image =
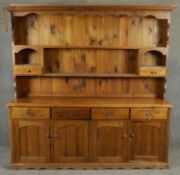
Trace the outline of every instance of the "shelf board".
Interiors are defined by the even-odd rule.
[[[36,49],[42,47],[40,48],[49,49],[57,49],[55,48],[60,49],[105,49],[114,50],[112,49],[116,50],[125,49],[133,50],[137,50],[140,48],[134,47],[123,47],[107,46],[58,46],[42,45],[14,45],[15,50],[18,49],[18,50],[22,48],[22,49],[27,48],[32,48]]]
[[[140,66],[140,70],[141,68],[152,69],[165,69],[167,67],[165,66]]]
[[[41,67],[43,66],[39,64],[15,64],[16,67],[38,67],[36,66]]]
[[[51,49],[57,49],[55,48],[60,49],[102,49],[109,50],[107,49],[112,50],[132,50],[147,49],[153,49],[157,50],[161,49],[165,49],[168,47],[149,47],[145,48],[139,47],[125,47],[109,46],[78,46],[72,45],[74,46],[59,46],[55,45],[57,46],[43,45],[14,45],[14,50],[18,50],[27,48],[40,49],[38,48]]]
[[[121,73],[79,73],[75,72],[77,73],[45,73],[41,75],[44,76],[48,76],[52,77],[50,76],[65,77],[138,77],[138,75],[137,74],[127,73],[123,74]]]
[[[43,73],[41,74],[33,74],[33,76],[44,77],[92,77],[92,78],[94,77],[99,78],[97,77],[104,78],[102,77],[107,78],[122,78],[120,77],[128,78],[135,77],[133,78],[140,77],[138,78],[144,77],[144,76],[142,76],[138,74],[131,74],[129,73],[125,74],[109,73]],[[27,76],[32,76],[32,74],[19,74],[15,76],[24,76],[29,77]],[[165,76],[159,75],[154,76],[157,77],[155,78],[163,77]],[[147,77],[155,77],[150,75],[148,76],[145,77]]]

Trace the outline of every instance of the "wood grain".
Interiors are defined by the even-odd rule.
[[[13,58],[15,99],[9,105],[9,119],[11,150],[11,168],[17,169],[22,168],[50,169],[63,168],[94,168],[98,169],[107,168],[168,168],[168,153],[171,104],[164,98],[167,74],[169,30],[170,22],[170,12],[176,7],[172,6],[117,6],[107,5],[97,6],[93,5],[85,6],[36,5],[13,4],[4,8],[11,12],[13,40]]]

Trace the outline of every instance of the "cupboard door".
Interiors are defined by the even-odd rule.
[[[14,120],[14,136],[13,140],[14,150],[13,155],[14,153],[15,162],[24,163],[35,163],[33,162],[39,163],[48,162],[50,157],[50,143],[48,138],[50,130],[49,126],[49,122],[46,120],[36,120],[20,119],[16,119],[18,120]]]
[[[167,161],[167,126],[165,121],[152,121],[142,122],[144,121],[140,121],[136,122],[132,122],[131,131],[131,136],[132,140],[131,145],[131,159],[135,161]]]
[[[93,121],[93,128],[92,126],[93,138],[92,148],[93,154],[93,161],[96,162],[109,162],[114,163],[123,162],[127,161],[128,135],[128,122],[126,121],[113,121],[107,120],[109,121]]]
[[[54,120],[53,123],[53,136],[54,144],[53,142],[54,147],[53,158],[54,162],[64,162],[62,163],[70,162],[74,163],[79,162],[86,162],[88,161],[89,149],[88,147],[89,143],[89,122],[87,121],[80,121],[74,120],[62,121]]]

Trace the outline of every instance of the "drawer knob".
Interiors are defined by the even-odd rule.
[[[150,121],[152,118],[152,113],[151,112],[147,112],[146,115],[146,116]]]
[[[123,134],[123,138],[127,138],[129,136],[127,134]]]
[[[29,109],[28,111],[27,109],[27,115],[31,117],[35,116],[35,112],[33,112],[33,111]]]
[[[50,134],[46,134],[45,138],[47,139],[51,139],[51,138]]]
[[[135,138],[135,134],[133,133],[131,133],[129,139],[130,141],[134,139]]]

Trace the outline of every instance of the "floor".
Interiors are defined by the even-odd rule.
[[[106,170],[10,170],[8,169],[9,155],[10,157],[9,150],[6,148],[2,148],[1,146],[1,150],[0,169],[0,175],[110,175],[136,175],[179,175],[180,173],[180,149],[174,149],[170,154],[170,167],[171,165],[170,169],[164,170],[108,170],[110,169]]]

